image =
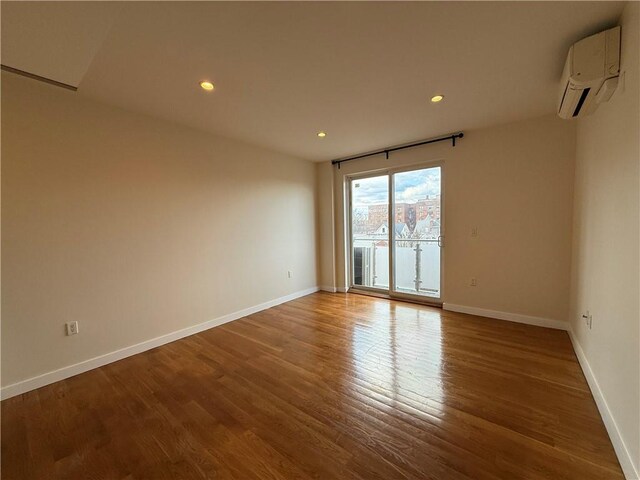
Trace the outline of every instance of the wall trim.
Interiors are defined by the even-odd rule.
[[[0,399],[4,400],[71,377],[108,364],[151,349],[244,317],[275,306],[316,292],[320,289],[316,286],[290,294],[241,310],[192,326],[182,329],[114,351],[34,377],[0,388]]]
[[[320,285],[319,290],[328,292],[333,293],[337,293],[335,292],[342,293],[347,293],[349,289],[346,287],[339,287],[325,286],[321,286]]]
[[[336,287],[330,286],[320,286],[318,290],[332,293],[336,293],[337,290]]]
[[[497,319],[532,325],[556,329],[568,331],[569,325],[567,322],[551,319],[520,314],[492,310],[466,306],[453,304],[444,302],[443,305],[444,310],[492,318]]]
[[[632,457],[620,433],[619,429],[597,380],[592,370],[585,354],[571,328],[568,331],[573,347],[596,404],[625,476],[626,480],[636,480],[640,479],[640,474],[633,463]]]

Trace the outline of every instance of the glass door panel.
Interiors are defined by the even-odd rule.
[[[392,264],[394,282],[393,292],[417,295],[440,299],[441,238],[441,166],[423,169],[396,173],[393,176],[394,200],[393,205],[394,218]]]
[[[389,242],[390,238],[389,217],[389,175],[378,176],[351,180],[351,241],[352,277],[351,281],[353,286],[385,290],[389,290]]]

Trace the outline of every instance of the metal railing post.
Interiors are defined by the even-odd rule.
[[[376,247],[375,242],[376,241],[372,242],[372,257],[371,261],[372,267],[372,286],[375,286],[376,282],[376,276],[377,278],[376,271]]]
[[[415,271],[416,272],[415,283],[415,288],[416,292],[420,292],[420,284],[422,283],[421,278],[421,268],[420,264],[421,256],[421,246],[420,242],[416,242],[416,246],[415,250],[416,254]]]

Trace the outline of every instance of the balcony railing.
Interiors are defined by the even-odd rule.
[[[395,245],[394,257],[395,261],[395,291],[435,297],[439,297],[440,291],[440,247],[438,238],[417,239],[409,238],[396,238],[392,240]],[[353,245],[354,285],[389,289],[389,240],[386,234],[375,235],[357,235],[353,237]]]

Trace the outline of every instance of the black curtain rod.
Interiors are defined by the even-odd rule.
[[[1,63],[0,68],[3,71],[5,71],[19,75],[39,81],[63,88],[73,91],[77,91],[77,87],[64,83],[45,77],[44,77],[28,72],[15,68],[2,64]]]
[[[385,154],[387,159],[389,158],[389,153],[401,150],[438,142],[450,140],[452,141],[452,146],[455,147],[457,138],[464,138],[464,132],[459,132],[442,137],[434,138],[400,146],[390,147],[381,150],[350,157],[331,161],[332,165],[336,165],[337,164],[340,169],[340,163],[360,159],[376,155]]]

